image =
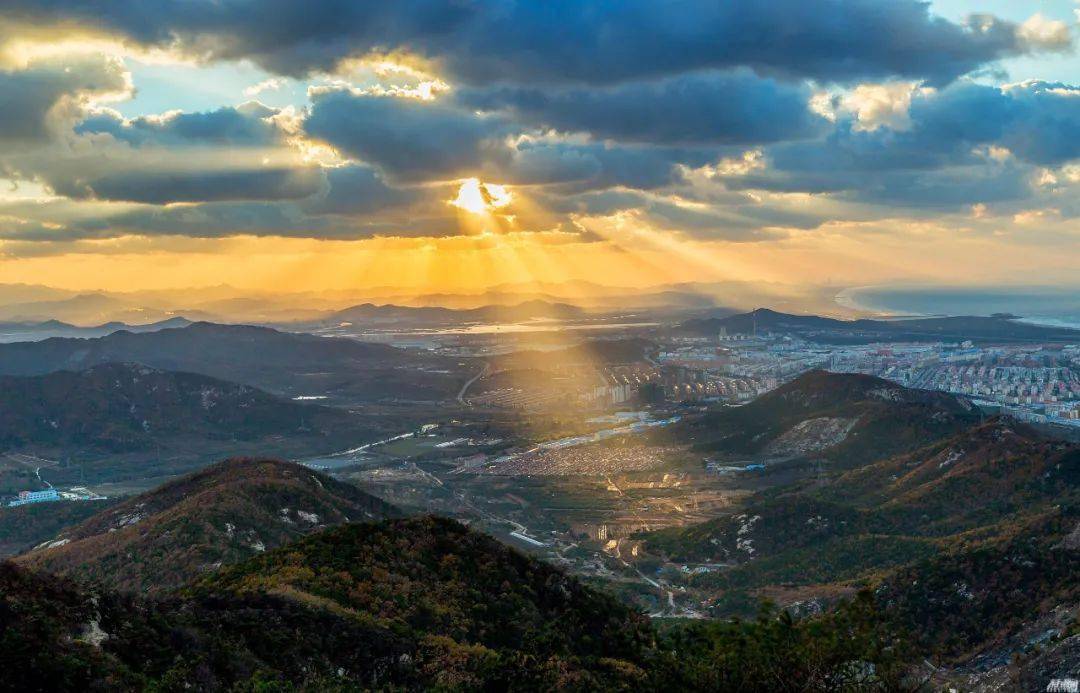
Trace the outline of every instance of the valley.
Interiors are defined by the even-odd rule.
[[[377,346],[345,337],[310,337],[285,331],[199,324],[149,333],[44,342],[41,353],[13,343],[2,399],[6,411],[2,478],[8,492],[56,489],[66,500],[6,508],[9,529],[0,545],[21,566],[157,598],[228,565],[247,561],[340,524],[404,516],[449,518],[560,570],[658,622],[723,622],[731,617],[754,618],[764,600],[802,619],[826,617],[871,589],[888,622],[925,634],[912,643],[930,653],[935,681],[1012,677],[990,653],[1016,647],[1022,628],[1003,610],[959,642],[926,639],[951,607],[923,613],[900,576],[916,574],[933,584],[958,571],[976,570],[925,595],[946,605],[956,592],[990,600],[999,588],[985,571],[1030,535],[1029,560],[1048,569],[1045,585],[1027,606],[1041,614],[1070,605],[1074,592],[1071,543],[1078,448],[1048,428],[1017,421],[967,395],[912,388],[866,373],[828,373],[813,356],[792,369],[790,333],[728,341],[722,333],[708,359],[701,340],[666,331],[613,328],[612,336],[582,340],[567,333],[521,350],[520,334],[442,332],[434,346],[413,344],[414,334]],[[760,367],[767,354],[780,354],[771,372]],[[404,391],[394,383],[408,373]]]

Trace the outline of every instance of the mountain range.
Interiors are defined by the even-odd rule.
[[[185,318],[180,316],[145,324],[130,324],[122,322],[110,322],[92,326],[82,327],[56,320],[49,320],[38,322],[0,322],[0,343],[38,341],[54,337],[81,337],[85,338],[100,337],[121,331],[134,332],[150,332],[163,329],[184,327],[192,323]]]
[[[682,322],[675,331],[689,334],[715,336],[725,331],[730,335],[752,335],[758,332],[780,332],[796,334],[821,343],[869,343],[879,341],[972,341],[993,343],[1074,341],[1080,337],[1080,331],[1064,327],[1051,327],[1020,322],[1016,316],[1005,314],[989,316],[966,316],[886,320],[865,319],[841,320],[813,315],[795,315],[762,308],[750,312],[724,317],[695,318]]]
[[[382,399],[433,400],[449,397],[460,385],[459,378],[450,371],[458,362],[434,356],[404,351],[387,345],[366,343],[348,339],[319,337],[308,334],[282,332],[268,328],[239,325],[223,325],[199,322],[182,327],[142,333],[123,331],[92,339],[52,338],[40,342],[0,344],[0,375],[38,375],[60,370],[74,370],[111,362],[136,363],[165,370],[197,373],[292,396],[316,393],[351,401],[369,401]]]
[[[492,286],[482,290],[449,292],[410,292],[399,287],[290,292],[242,289],[226,285],[126,292],[93,290],[75,291],[37,285],[0,284],[0,322],[37,322],[59,320],[82,326],[118,321],[134,324],[152,323],[180,314],[197,321],[241,322],[262,324],[325,320],[335,312],[366,303],[402,307],[472,310],[532,303],[565,304],[591,312],[684,312],[688,311],[735,312],[721,307],[746,307],[762,301],[789,310],[847,311],[834,302],[835,290],[751,282],[678,283],[655,286],[609,286],[587,281],[552,282],[530,281]]]
[[[319,321],[324,324],[357,323],[363,324],[404,323],[424,325],[518,322],[540,319],[580,319],[589,313],[574,305],[537,299],[509,305],[496,304],[467,309],[457,309],[434,306],[426,307],[416,307],[387,304],[379,305],[365,303],[334,312]]]

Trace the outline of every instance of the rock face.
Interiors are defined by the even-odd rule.
[[[800,422],[767,445],[763,452],[771,456],[786,457],[802,456],[821,451],[840,444],[845,440],[857,420],[852,418],[832,417],[821,417],[805,420]]]
[[[351,486],[297,464],[270,460],[232,459],[112,507],[76,526],[17,559],[21,564],[51,572],[93,579],[122,590],[157,592],[178,586],[205,571],[236,562],[331,525],[396,516],[398,512],[390,505]]]
[[[1077,523],[1076,527],[1064,538],[1058,546],[1059,548],[1070,551],[1080,551],[1080,523]]]

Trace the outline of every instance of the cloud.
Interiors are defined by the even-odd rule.
[[[315,4],[278,0],[112,0],[105,7],[72,0],[7,0],[3,11],[11,20],[42,23],[71,21],[140,43],[213,59],[250,59],[276,73],[295,76],[334,69],[342,60],[376,52],[407,51],[437,62],[449,77],[476,85],[493,81],[597,84],[649,79],[691,71],[746,66],[758,71],[826,81],[854,81],[894,76],[944,83],[1000,58],[1059,45],[1060,35],[1044,21],[1019,25],[982,14],[961,25],[930,14],[929,3],[912,0],[775,0],[766,3],[759,0],[627,0],[609,11],[590,2],[549,3],[520,1],[400,0],[391,3],[332,0]]]
[[[278,90],[285,85],[286,80],[281,78],[268,78],[258,83],[245,88],[243,92],[246,97],[253,97],[265,91],[274,91]]]
[[[478,168],[490,153],[504,148],[500,138],[505,125],[498,119],[479,116],[443,103],[403,97],[363,94],[347,89],[326,89],[313,92],[311,112],[302,125],[308,136],[326,142],[342,153],[376,166],[391,176],[407,180],[424,180],[460,177]]]
[[[111,111],[95,111],[73,126],[66,135],[59,133],[39,147],[4,157],[0,153],[0,169],[19,179],[35,179],[44,183],[52,193],[73,198],[151,203],[300,199],[316,194],[325,187],[326,177],[320,167],[304,161],[272,119],[277,111],[252,103],[203,113],[175,112],[126,120]]]
[[[129,75],[120,62],[101,56],[81,56],[76,58],[40,60],[33,62],[23,69],[11,70],[0,70],[0,94],[4,95],[3,106],[0,110],[0,141],[7,146],[20,146],[40,144],[47,141],[63,130],[79,117],[94,99],[114,98],[131,90]]]
[[[66,177],[55,176],[49,181],[54,193],[74,198],[151,203],[156,204],[236,200],[276,200],[304,198],[319,192],[324,180],[323,173],[318,167],[296,167],[274,168],[268,167],[209,170],[205,168],[156,170],[133,165],[122,170],[88,179],[77,175]]]
[[[420,199],[422,194],[419,190],[404,188],[394,188],[385,183],[376,170],[364,165],[349,165],[326,170],[328,185],[324,194],[304,205],[307,212],[318,214],[328,214],[365,215],[406,206]]]
[[[875,130],[881,127],[887,127],[893,130],[904,130],[909,128],[911,123],[909,111],[913,94],[918,86],[913,82],[895,82],[886,84],[860,84],[842,99],[843,108],[854,113],[856,120],[855,128],[863,130]]]
[[[931,208],[1030,198],[1037,167],[1064,165],[1080,156],[1080,89],[1065,84],[1034,82],[998,87],[960,81],[943,90],[917,90],[911,93],[910,103],[902,122],[896,122],[895,109],[884,109],[893,122],[870,129],[865,126],[866,111],[860,107],[854,113],[840,114],[832,132],[820,140],[776,144],[764,149],[765,166],[754,171],[721,177],[729,188],[844,194],[853,199]]]
[[[297,3],[285,0],[111,0],[91,5],[64,0],[7,0],[0,9],[0,20],[93,36],[124,52],[138,45],[200,61],[250,60],[277,74],[244,90],[249,96],[280,87],[291,77],[324,71],[309,92],[310,106],[278,110],[258,104],[127,118],[102,106],[102,100],[132,91],[122,63],[84,51],[78,56],[33,59],[0,74],[0,86],[13,104],[0,112],[0,177],[33,182],[83,209],[73,216],[52,205],[6,212],[0,229],[25,239],[54,235],[97,239],[125,234],[215,236],[242,234],[342,238],[460,234],[452,180],[470,177],[514,189],[503,231],[571,230],[582,216],[623,218],[663,232],[734,241],[768,240],[830,221],[901,213],[917,216],[980,205],[989,216],[1053,208],[1066,219],[1080,211],[1067,199],[1075,186],[1065,169],[1080,157],[1080,88],[1041,81],[991,87],[962,77],[1010,56],[1066,50],[1073,44],[1068,26],[1037,14],[1021,24],[977,14],[958,24],[930,14],[929,3],[912,0],[729,0],[624,0],[616,10],[595,3],[451,0]]]
[[[715,156],[715,150],[704,148],[689,148],[594,142],[578,142],[542,139],[538,140],[523,138],[514,145],[507,156],[500,155],[482,172],[490,178],[520,185],[549,185],[571,191],[617,187],[652,189],[670,185],[680,178],[680,165],[703,165]]]
[[[747,71],[695,73],[654,82],[624,84],[607,88],[544,89],[532,87],[504,87],[467,89],[458,93],[455,98],[471,108],[488,111],[497,111],[519,123],[566,132],[584,132],[601,139],[666,144],[724,144],[769,142],[807,137],[821,131],[825,121],[808,109],[811,91],[805,86],[759,77]]]
[[[1035,49],[1046,51],[1062,52],[1072,48],[1072,38],[1067,24],[1062,21],[1049,19],[1037,12],[1019,26],[1018,35],[1028,45]]]
[[[75,134],[107,134],[118,140],[137,147],[153,145],[160,146],[186,146],[203,145],[226,146],[266,146],[281,142],[282,134],[268,118],[277,112],[253,101],[238,107],[224,107],[214,111],[190,113],[176,111],[157,116],[145,116],[127,120],[112,112],[98,112],[74,126]]]

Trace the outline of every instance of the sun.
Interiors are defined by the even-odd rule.
[[[463,181],[454,200],[449,201],[449,204],[475,214],[483,214],[510,204],[512,196],[505,186],[487,183],[483,183],[476,178],[470,178]]]

